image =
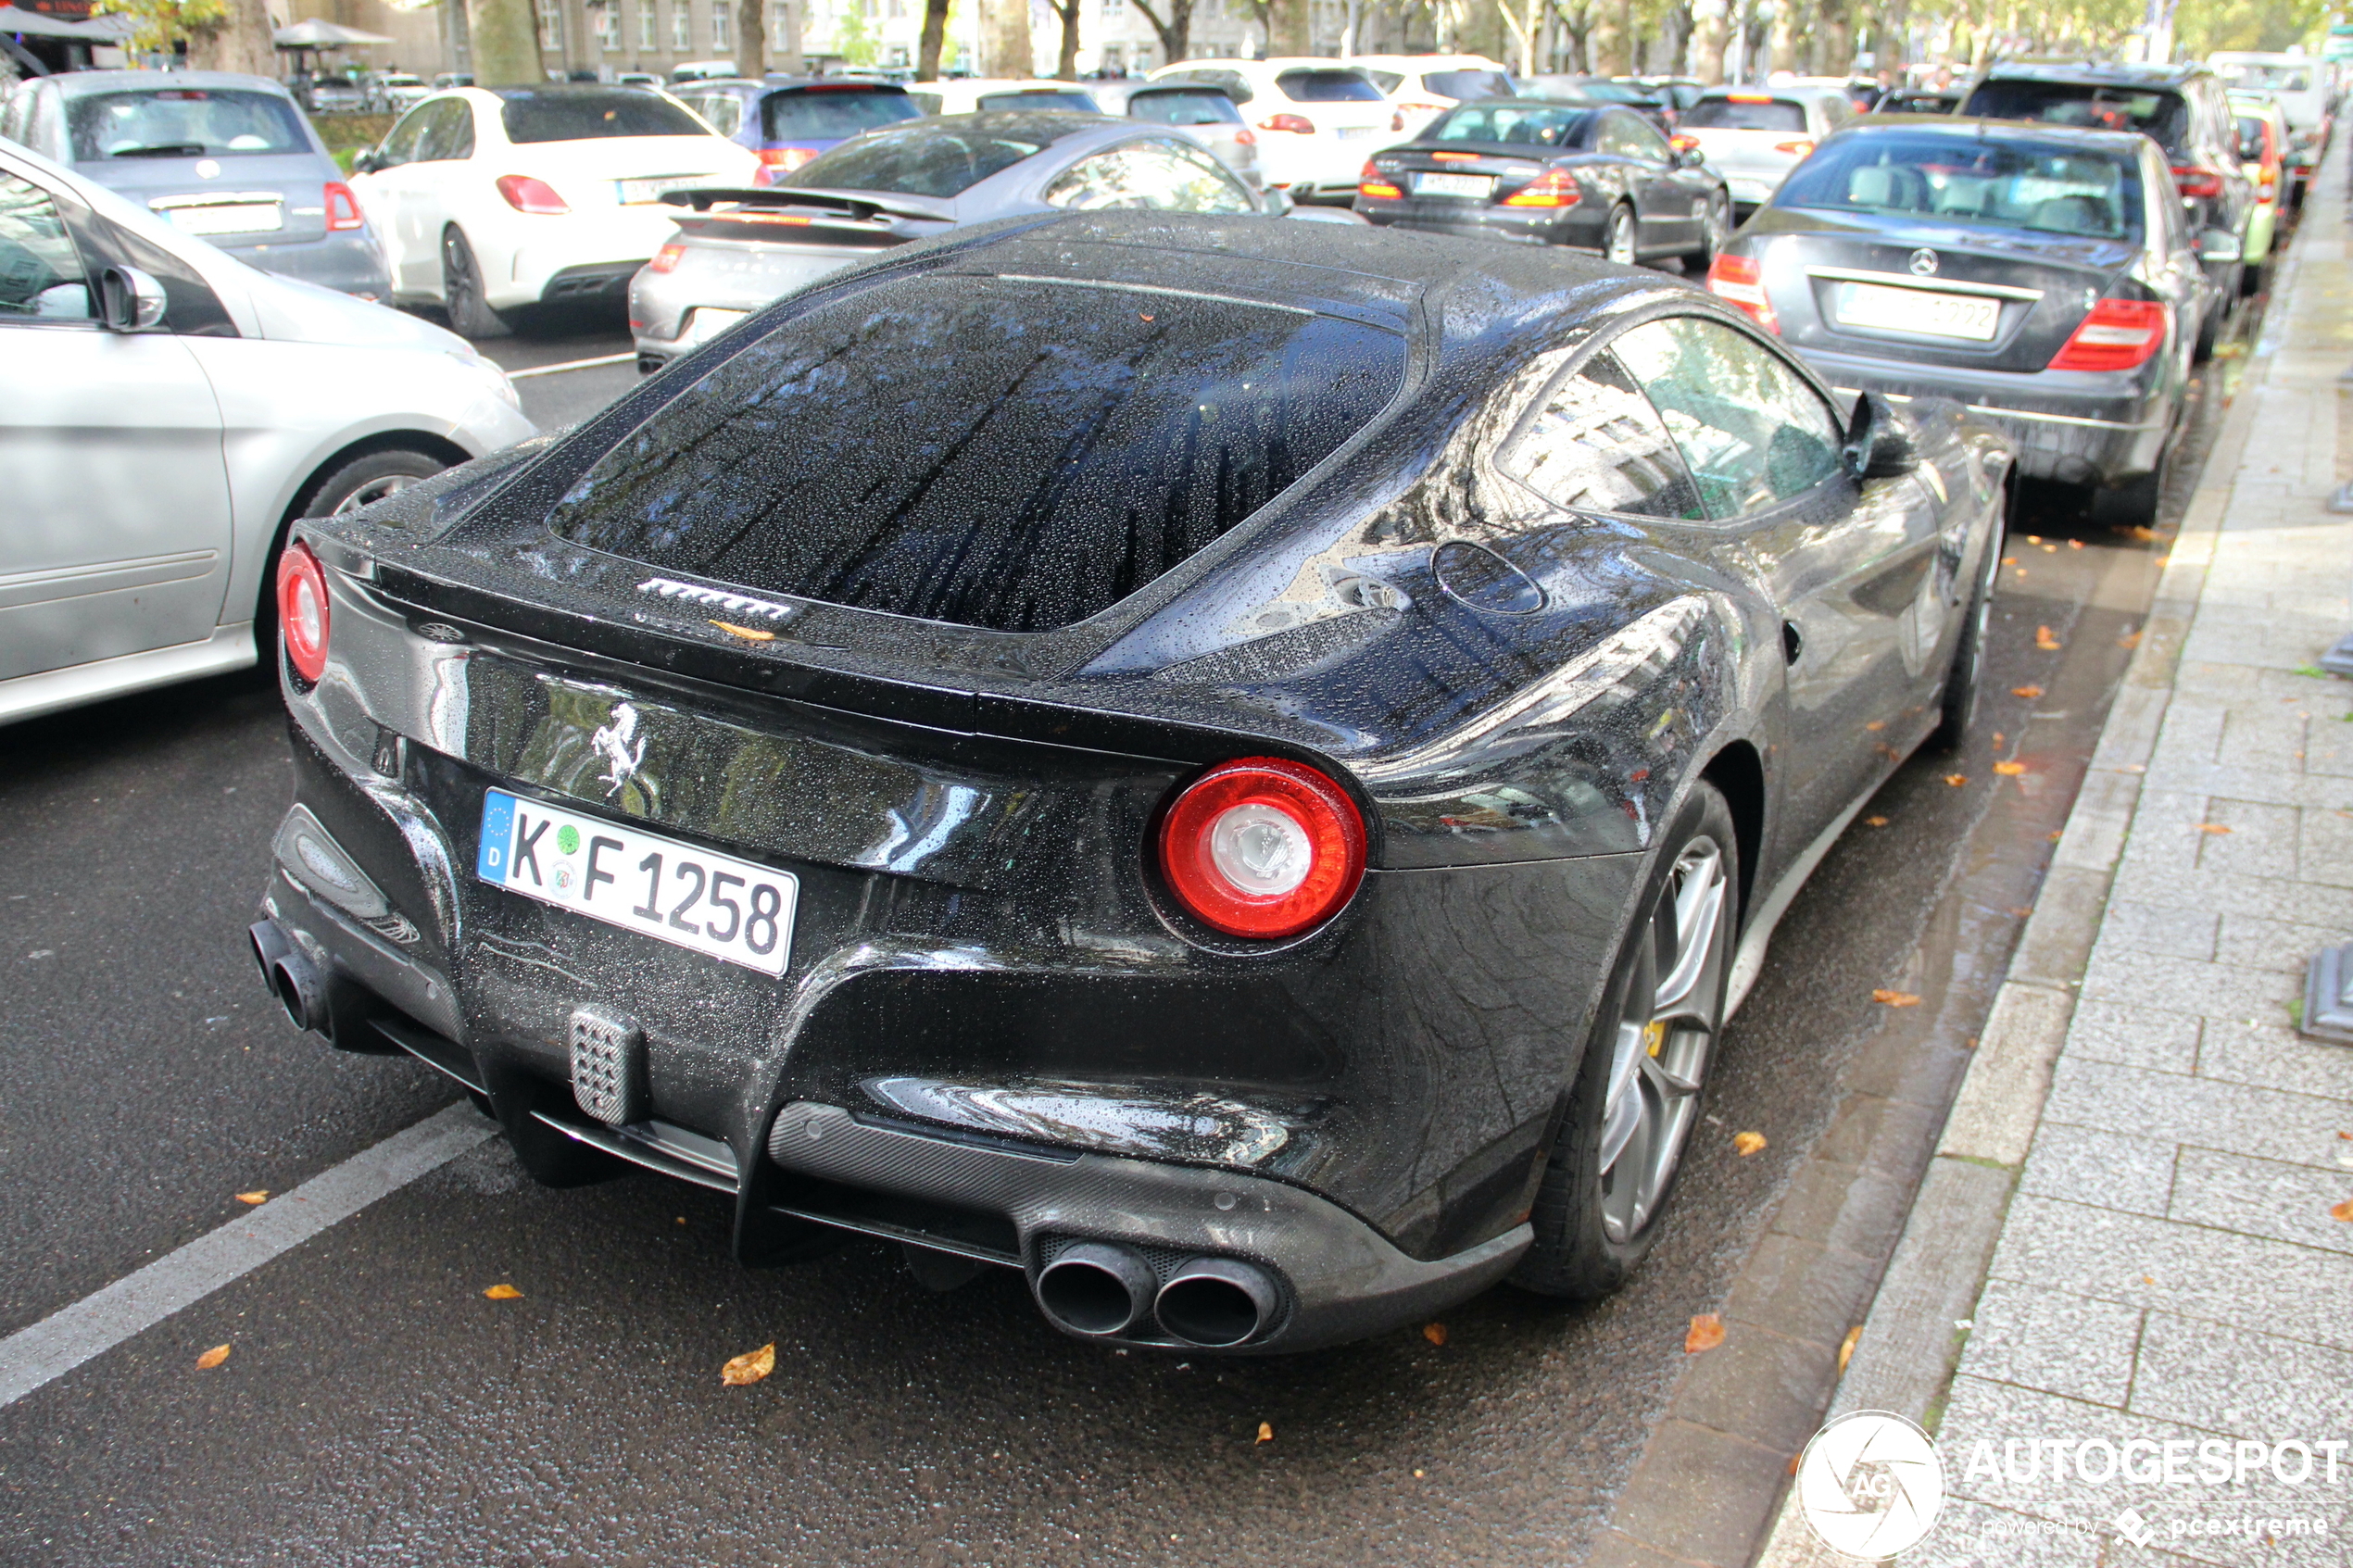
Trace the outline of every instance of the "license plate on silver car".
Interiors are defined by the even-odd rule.
[[[1414,178],[1414,191],[1417,194],[1485,199],[1491,194],[1493,183],[1492,176],[1444,173],[1418,173]]]
[[[1990,296],[1940,293],[1908,288],[1851,282],[1840,284],[1836,308],[1839,324],[1989,343],[1996,333],[2001,301]]]
[[[476,873],[484,882],[609,924],[776,976],[788,963],[797,903],[798,880],[791,874],[661,836],[491,790],[485,796]]]
[[[664,194],[674,191],[708,187],[721,182],[713,175],[697,174],[626,179],[616,182],[619,202],[623,205],[656,204]]]

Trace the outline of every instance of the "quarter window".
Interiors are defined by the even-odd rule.
[[[1698,521],[1705,515],[1674,440],[1660,416],[1613,356],[1604,350],[1556,383],[1497,460],[1504,470],[1565,508]]]
[[[1159,143],[1131,143],[1080,160],[1053,181],[1041,194],[1048,205],[1076,210],[1115,208],[1164,210],[1236,215],[1256,209],[1246,192],[1211,158],[1189,147]]]
[[[0,321],[32,320],[86,320],[94,314],[86,272],[53,200],[45,191],[17,176],[0,171]]]
[[[1697,318],[1667,318],[1626,331],[1613,345],[1622,364],[1656,408],[1684,458],[1707,516],[1719,521],[1758,511],[1804,495],[1842,472],[1843,429],[1827,402],[1770,350],[1728,325]]]

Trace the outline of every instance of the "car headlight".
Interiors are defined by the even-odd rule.
[[[469,346],[448,348],[446,352],[454,359],[484,380],[492,393],[510,407],[520,411],[520,397],[502,368]]]

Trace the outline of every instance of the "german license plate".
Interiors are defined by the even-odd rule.
[[[658,202],[662,195],[673,191],[711,187],[720,183],[715,176],[705,174],[626,179],[616,182],[619,202],[623,205],[639,205]]]
[[[749,312],[739,309],[701,307],[693,311],[686,332],[682,335],[682,342],[699,345],[715,337],[745,318]]]
[[[1353,127],[1340,129],[1337,132],[1337,139],[1342,142],[1354,142],[1370,138],[1378,133],[1379,127]]]
[[[491,790],[485,794],[476,872],[486,883],[617,927],[776,976],[788,963],[797,902],[798,879],[788,873],[657,835]]]
[[[1999,323],[2000,300],[1987,296],[1947,294],[1906,288],[1849,282],[1841,284],[1836,309],[1840,324],[1990,343]]]
[[[181,232],[194,235],[208,236],[280,231],[283,226],[282,208],[278,203],[241,203],[162,208],[162,214]]]
[[[1414,190],[1416,194],[1484,199],[1491,194],[1493,183],[1492,176],[1445,173],[1419,173],[1415,176]]]

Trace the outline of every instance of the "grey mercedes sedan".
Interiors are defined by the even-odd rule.
[[[380,302],[391,299],[384,251],[346,178],[287,89],[263,77],[221,72],[86,71],[33,79],[17,87],[0,112],[0,134],[145,207],[183,232],[203,237],[254,268]]]

